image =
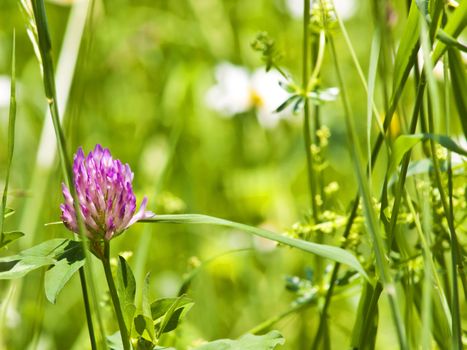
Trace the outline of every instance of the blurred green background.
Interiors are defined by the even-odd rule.
[[[87,153],[98,143],[109,148],[114,157],[130,164],[135,174],[134,187],[139,202],[147,194],[150,209],[157,213],[203,213],[285,232],[310,212],[300,114],[267,129],[258,124],[254,109],[228,119],[206,106],[206,93],[215,83],[215,66],[222,62],[230,62],[252,71],[263,66],[259,55],[249,47],[259,31],[267,31],[283,54],[281,65],[300,83],[302,23],[293,13],[285,0],[181,0],[177,1],[137,0],[95,1],[92,21],[88,21],[82,37],[79,28],[84,16],[78,12],[79,3],[71,1],[49,1],[47,7],[55,63],[62,59],[64,76],[75,69],[64,120],[70,156],[81,145]],[[113,242],[113,254],[125,251],[134,253],[129,261],[140,284],[147,271],[151,273],[150,292],[153,298],[176,295],[185,275],[201,262],[230,251],[206,265],[195,277],[188,293],[196,303],[180,328],[165,340],[169,346],[177,336],[177,346],[183,348],[202,339],[236,338],[263,321],[288,309],[296,295],[285,289],[285,276],[305,277],[307,268],[314,264],[313,256],[287,248],[274,249],[274,245],[239,232],[214,227],[137,224]],[[2,0],[0,4],[0,75],[9,75],[13,28],[16,30],[18,103],[16,138],[9,205],[18,212],[6,222],[7,229],[21,229],[27,236],[8,247],[12,253],[52,237],[70,237],[62,225],[47,226],[43,225],[60,219],[61,174],[57,158],[50,168],[38,152],[51,138],[41,138],[46,108],[39,66],[26,33],[24,20],[16,0]],[[76,278],[64,289],[55,306],[45,300],[42,283],[43,271],[33,273],[21,281],[0,281],[2,300],[8,300],[2,345],[9,349],[41,348],[46,349],[82,349],[87,337],[79,284]],[[356,188],[344,127],[341,104],[336,101],[322,107],[322,123],[332,131],[325,156],[328,166],[324,172],[324,184],[337,181],[339,188],[330,201],[344,213]],[[285,349],[309,348],[319,315],[316,306],[305,311],[289,316],[274,326],[286,337]],[[336,297],[330,311],[334,349],[347,347],[358,301],[358,288],[349,288],[344,298]],[[354,15],[345,22],[364,71],[368,64],[373,23],[367,2],[354,2]],[[336,33],[336,41],[359,131],[365,134],[366,98],[341,35]],[[103,305],[106,328],[116,330],[100,267],[97,263],[92,266],[96,277],[99,302]],[[4,178],[8,105],[0,108],[0,181]],[[330,87],[337,85],[332,65],[326,55],[321,86]],[[394,1],[395,33],[405,17],[405,1]],[[392,344],[392,327],[382,320],[379,344]],[[66,34],[74,44],[81,43],[76,68],[73,62],[74,50],[63,45]],[[339,235],[329,235],[328,241],[337,244]],[[65,91],[58,90],[59,100]]]

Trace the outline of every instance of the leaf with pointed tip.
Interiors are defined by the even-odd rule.
[[[467,25],[467,1],[463,1],[459,3],[459,7],[455,9],[454,13],[450,16],[446,25],[443,30],[446,34],[453,38],[457,38]],[[432,58],[432,62],[435,64],[444,53],[448,47],[444,42],[440,40],[437,43],[433,51]]]
[[[81,242],[73,241],[69,241],[66,250],[58,257],[58,261],[46,272],[44,285],[46,297],[51,303],[55,304],[58,295],[71,278],[85,263],[85,258]]]
[[[134,314],[136,310],[135,302],[136,286],[136,282],[133,274],[130,267],[126,261],[122,256],[119,256],[116,283],[117,293],[119,297],[127,328],[131,331],[131,326],[132,328]]]
[[[7,207],[6,209],[5,207],[4,218],[6,218],[10,216],[14,215],[15,211],[16,210]]]
[[[402,135],[398,137],[394,143],[390,166],[389,169],[389,173],[393,173],[398,165],[401,161],[405,153],[412,149],[415,145],[422,141],[430,139],[436,142],[445,148],[460,155],[467,156],[467,151],[455,143],[452,139],[445,135],[431,134],[426,133],[424,134],[418,134]]]
[[[458,48],[460,51],[467,52],[467,46],[463,44],[459,41],[448,34],[441,29],[439,29],[436,36],[438,40],[439,40],[448,46],[448,48]]]
[[[179,321],[189,310],[193,306],[193,301],[185,296],[183,295],[177,298],[165,298],[159,299],[152,303],[151,306],[152,319],[155,321],[161,320],[156,326],[158,330],[157,338],[159,338],[162,333],[166,333],[174,330],[177,326]]]
[[[197,214],[179,214],[177,215],[157,215],[151,218],[139,221],[140,222],[160,223],[165,222],[169,223],[188,224],[207,224],[216,225],[233,228],[258,236],[309,252],[317,255],[349,266],[355,269],[364,277],[368,280],[368,276],[360,263],[354,255],[343,249],[338,247],[310,242],[275,233],[271,231],[243,224],[227,220],[205,215]]]
[[[415,61],[420,44],[419,41],[420,27],[419,23],[420,13],[416,5],[412,2],[409,12],[408,18],[404,29],[404,33],[401,38],[402,38],[398,47],[394,64],[393,83],[393,93],[398,90],[398,88],[406,79]]]
[[[52,265],[56,263],[58,259],[70,249],[70,243],[71,242],[78,243],[67,239],[51,239],[33,247],[25,250],[16,255],[0,258],[0,279],[10,279],[19,278],[34,270],[44,266]]]
[[[278,113],[284,110],[294,101],[301,98],[297,95],[293,95],[290,97],[280,105],[279,106],[275,111],[277,113]]]

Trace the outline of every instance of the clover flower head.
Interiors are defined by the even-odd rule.
[[[107,241],[120,234],[137,221],[154,216],[152,212],[146,210],[147,199],[145,196],[136,215],[136,199],[132,187],[133,174],[128,164],[122,164],[120,160],[112,158],[110,151],[102,148],[99,144],[86,157],[81,147],[80,147],[74,157],[73,172],[74,187],[79,204],[79,211],[86,229],[85,233],[92,241],[98,241],[103,239]],[[74,205],[74,201],[69,189],[66,185],[62,183],[62,190],[65,202],[60,206],[62,213],[61,218],[66,227],[73,232],[79,233],[79,227]]]

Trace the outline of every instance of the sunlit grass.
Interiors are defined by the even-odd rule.
[[[404,1],[336,1],[324,0],[245,1],[215,0],[168,2],[137,1],[131,2],[8,0],[0,5],[0,74],[12,77],[7,93],[10,107],[0,105],[2,203],[0,222],[0,295],[0,349],[129,348],[217,349],[221,346],[262,349],[394,349],[461,349],[465,347],[467,282],[464,270],[467,224],[466,184],[467,80],[465,69],[465,34],[467,2]],[[72,158],[78,147],[91,150],[100,143],[134,171],[133,189],[137,198],[149,197],[149,210],[156,212],[114,239],[106,230],[106,239],[98,226],[113,227],[109,221],[77,215],[75,237],[60,223],[61,183],[68,185],[76,205],[85,188],[74,189]],[[97,193],[85,202],[92,213],[100,205]],[[115,215],[116,204],[109,202],[105,217]]]

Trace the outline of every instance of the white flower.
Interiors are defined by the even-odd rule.
[[[9,106],[10,98],[10,79],[8,76],[2,75],[0,77],[0,108],[7,107]]]
[[[464,156],[454,152],[451,152],[451,161],[453,165],[458,165],[465,164],[467,161],[467,157]],[[456,142],[462,149],[467,150],[467,139],[464,137],[463,136],[459,136]]]
[[[218,83],[210,88],[206,95],[206,102],[209,107],[219,112],[224,116],[229,117],[255,109],[259,123],[266,128],[271,128],[276,126],[281,118],[285,118],[289,114],[290,108],[278,113],[274,112],[290,95],[278,83],[286,81],[278,72],[274,71],[265,72],[265,69],[257,69],[251,75],[246,68],[233,65],[229,63],[220,63],[215,70],[215,76]]]
[[[438,62],[434,65],[433,70],[433,75],[436,79],[441,81],[444,80],[444,67],[443,58],[442,58],[438,60]],[[424,58],[424,54],[422,49],[420,49],[417,54],[417,58],[419,66],[423,67],[425,61]],[[460,51],[461,58],[464,65],[467,64],[467,53],[462,51]],[[465,42],[460,42],[464,45],[465,45]]]
[[[355,15],[357,11],[358,7],[356,0],[334,0],[333,2],[336,10],[340,18],[344,21],[349,19]],[[288,10],[292,17],[297,18],[302,18],[303,16],[304,0],[286,0],[286,6]]]

